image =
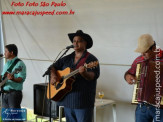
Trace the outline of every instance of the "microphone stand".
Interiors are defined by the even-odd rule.
[[[64,49],[59,53],[55,60],[53,64],[48,67],[47,72],[46,70],[42,77],[45,77],[43,76],[48,75],[49,77],[49,85],[48,83],[49,87],[49,104],[50,102],[49,109],[50,107],[49,111],[50,109],[49,115],[50,113],[49,117],[49,121],[51,122],[51,117],[52,119],[51,114],[51,93],[50,82],[50,71],[51,67],[55,64],[55,62],[62,58],[68,51],[70,48],[66,48],[65,52],[60,56],[58,60],[56,60],[59,55]]]

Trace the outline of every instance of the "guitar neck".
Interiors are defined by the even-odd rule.
[[[76,69],[76,70],[65,76],[64,75],[64,79],[67,79],[77,74],[78,72],[79,74],[79,69]]]
[[[98,65],[98,62],[96,61],[92,62],[88,63],[90,64],[85,64],[84,67],[85,69],[90,68],[92,68]],[[77,74],[78,72],[79,74],[79,69],[76,69],[76,70],[67,75],[63,77],[63,79],[67,79]]]

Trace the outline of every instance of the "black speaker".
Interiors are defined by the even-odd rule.
[[[50,103],[50,102],[47,98],[47,85],[49,84],[45,83],[40,83],[42,84],[34,84],[34,88],[33,86],[34,90],[34,114],[36,114],[42,116],[48,117],[50,116],[49,112],[50,114],[50,107],[49,109]],[[55,101],[51,101],[52,105],[51,103],[51,117],[54,118],[58,118],[59,114],[59,107],[57,106]]]

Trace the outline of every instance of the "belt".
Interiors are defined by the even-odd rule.
[[[137,104],[141,105],[140,106],[140,109],[143,105],[147,107],[153,106],[151,107],[156,107],[156,105],[151,104],[143,102]]]
[[[13,92],[22,92],[19,90],[9,89],[11,90],[5,91],[4,89],[3,93],[7,94]]]
[[[143,102],[137,104],[140,106],[140,109],[143,105],[149,108],[150,107],[154,107],[158,108],[157,106],[155,105]],[[162,109],[163,109],[163,105],[159,105],[161,106],[159,108]]]

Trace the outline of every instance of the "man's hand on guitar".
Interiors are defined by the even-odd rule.
[[[50,82],[53,86],[57,81],[57,78],[56,77],[52,77],[51,75],[51,79]]]
[[[79,73],[82,74],[86,72],[86,70],[84,66],[80,66],[79,69]]]
[[[55,84],[57,81],[57,77],[56,72],[54,68],[51,68],[51,75],[50,82],[52,85],[56,85]]]
[[[126,76],[126,81],[129,82],[127,83],[131,85],[135,83],[135,79],[136,80],[134,76],[130,74],[126,74],[125,78]]]
[[[95,75],[94,72],[87,72],[86,68],[84,66],[80,66],[79,69],[79,73],[87,80],[93,80]]]
[[[8,73],[7,76],[8,79],[10,80],[14,80],[14,76],[12,74]]]

